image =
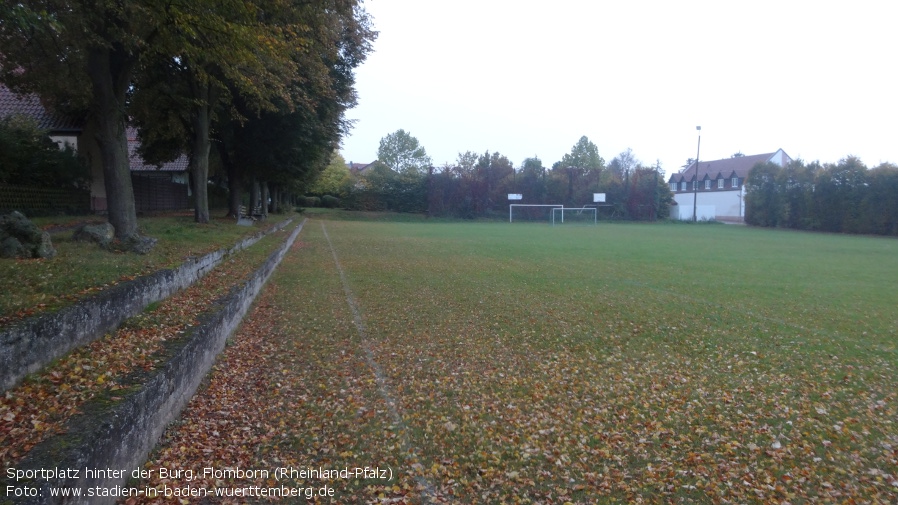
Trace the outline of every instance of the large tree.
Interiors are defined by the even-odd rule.
[[[871,233],[887,235],[898,235],[898,166],[890,163],[882,163],[881,165],[868,171],[868,179],[869,187],[863,199],[861,212],[865,219],[862,231],[866,233]]]
[[[312,193],[323,195],[327,194],[340,197],[344,197],[347,191],[351,178],[351,174],[343,156],[335,152],[331,158],[330,162],[318,176],[310,189]]]
[[[130,174],[126,132],[127,99],[134,73],[142,57],[149,53],[161,36],[161,28],[174,23],[189,24],[197,20],[173,19],[168,2],[161,0],[145,0],[138,2],[71,0],[23,0],[4,7],[0,24],[0,64],[3,81],[18,90],[36,93],[57,110],[86,114],[88,124],[86,130],[92,132],[98,149],[104,173],[109,221],[115,228],[116,238],[126,239],[137,235],[137,220]]]
[[[299,109],[314,116],[322,111],[321,101],[339,104],[339,112],[323,120],[331,131],[344,132],[348,126],[341,111],[355,103],[352,70],[364,60],[375,33],[370,29],[367,16],[357,0],[197,0],[192,2],[89,0],[28,0],[4,6],[0,12],[0,62],[3,80],[21,91],[34,91],[59,109],[85,113],[98,146],[104,170],[110,221],[121,239],[137,233],[136,214],[131,186],[125,125],[130,103],[149,103],[142,127],[147,143],[160,142],[161,151],[182,148],[190,154],[199,222],[209,219],[205,197],[211,129],[216,115],[243,116],[228,98],[240,93],[248,110],[275,109],[275,99],[287,114]],[[152,125],[157,134],[147,133]]]
[[[597,146],[584,135],[572,148],[570,152],[564,155],[561,160],[553,165],[553,174],[556,179],[563,179],[566,183],[566,190],[563,200],[565,204],[570,205],[577,203],[585,203],[581,201],[589,191],[590,182],[597,184],[600,175],[605,165],[604,160],[599,156]]]
[[[404,173],[412,173],[425,174],[432,163],[424,148],[414,136],[402,129],[400,129],[393,133],[389,134],[381,139],[377,153],[378,160],[394,170]]]
[[[546,170],[541,161],[538,157],[534,156],[524,160],[516,175],[516,190],[523,195],[524,203],[531,203],[538,204],[545,203],[546,191]]]
[[[609,172],[615,177],[621,180],[627,180],[632,171],[636,169],[636,167],[640,165],[640,161],[635,156],[630,148],[628,148],[616,156],[608,165]]]
[[[782,167],[769,161],[765,163],[758,163],[752,167],[748,174],[745,184],[746,188],[746,198],[745,219],[746,223],[759,226],[776,227],[780,219],[781,197],[777,180]]]
[[[270,114],[264,121],[292,123],[295,127],[285,132],[268,132],[275,136],[289,135],[302,136],[303,125],[296,126],[296,119],[327,122],[331,132],[321,141],[324,153],[331,152],[335,138],[347,130],[341,124],[343,110],[355,103],[352,69],[364,60],[374,36],[365,13],[354,0],[319,0],[303,3],[275,0],[256,0],[252,2],[230,0],[213,2],[210,6],[187,4],[182,9],[206,19],[200,28],[188,30],[175,29],[169,40],[185,39],[186,43],[173,45],[172,52],[178,47],[193,48],[148,69],[148,78],[154,85],[145,84],[136,97],[140,117],[146,117],[141,134],[148,147],[177,145],[169,139],[181,139],[180,149],[189,153],[196,201],[196,221],[205,223],[209,217],[206,189],[212,129],[217,125],[232,119],[240,123],[257,118],[263,112],[295,117],[276,120]],[[281,163],[287,174],[278,174],[279,187],[285,186],[294,163]],[[159,120],[159,102],[172,104],[161,110],[178,120]],[[330,114],[323,113],[330,102],[339,107]],[[178,93],[168,94],[173,82],[178,86]],[[231,135],[222,135],[219,140],[233,140]],[[179,152],[168,151],[169,159]],[[269,175],[266,180],[274,182],[275,176]]]
[[[800,159],[791,162],[780,170],[777,182],[780,194],[779,204],[779,221],[778,225],[790,228],[796,228],[811,229],[815,228],[812,210],[812,202],[816,175],[822,168],[817,162],[806,164]]]
[[[860,230],[860,216],[861,204],[868,187],[866,167],[858,157],[849,156],[834,164],[826,164],[821,172],[817,175],[814,191],[815,212],[818,217],[821,229],[825,231],[856,233]]]
[[[297,3],[297,11],[293,14],[295,23],[284,28],[296,38],[303,37],[302,47],[289,53],[297,68],[293,78],[285,83],[285,96],[271,101],[272,107],[260,107],[261,113],[247,112],[220,126],[217,144],[227,170],[231,197],[230,212],[235,214],[242,178],[247,177],[271,183],[275,196],[288,192],[303,192],[327,165],[341,138],[353,124],[343,116],[345,111],[357,104],[354,86],[354,69],[363,62],[371,50],[371,43],[377,35],[371,28],[368,16],[356,0],[317,0],[309,3]],[[236,103],[246,103],[246,96],[238,93]],[[239,112],[248,107],[236,107]]]

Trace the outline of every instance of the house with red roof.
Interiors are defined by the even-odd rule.
[[[671,176],[668,182],[674,197],[674,203],[671,207],[671,219],[693,220],[693,208],[699,220],[713,220],[729,222],[744,222],[744,213],[745,182],[749,172],[756,164],[769,162],[784,166],[793,160],[781,148],[775,152],[755,155],[737,156],[725,159],[706,161],[700,160],[697,167],[695,161]]]
[[[44,106],[36,95],[24,95],[15,93],[0,83],[0,118],[20,115],[32,118],[40,129],[47,131],[49,136],[61,146],[70,145],[87,161],[91,168],[90,207],[93,212],[102,212],[106,210],[106,194],[103,169],[99,162],[100,157],[94,143],[85,141],[90,137],[85,132],[86,121],[82,118],[74,118],[56,114]],[[130,168],[137,212],[189,209],[188,159],[185,154],[173,161],[158,166],[145,163],[138,151],[140,145],[136,128],[128,127],[127,131]]]
[[[349,169],[352,174],[361,174],[374,166],[375,162],[365,163],[359,163],[349,162],[347,165]]]
[[[51,113],[43,106],[36,95],[20,95],[13,92],[4,85],[0,83],[0,117],[23,116],[33,119],[39,128],[48,132],[50,137],[62,147],[67,143],[77,150],[78,146],[77,140],[83,129],[83,120],[79,118],[73,118]]]

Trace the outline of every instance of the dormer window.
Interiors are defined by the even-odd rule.
[[[674,192],[677,190],[677,185],[675,182],[671,182],[670,185],[670,189],[673,193]]]
[[[681,189],[682,191],[686,191],[687,189],[687,183],[686,181],[682,181],[681,185]]]
[[[717,180],[717,188],[719,189],[723,189],[724,187],[724,180],[725,179],[721,178]]]
[[[708,180],[705,180],[705,190],[710,190],[711,188],[711,183],[710,179],[706,179]]]
[[[734,188],[738,188],[739,186],[739,181],[738,177],[733,177],[731,182],[731,186]]]

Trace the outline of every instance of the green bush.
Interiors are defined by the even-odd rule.
[[[329,195],[324,195],[321,199],[322,206],[328,208],[336,208],[340,206],[340,199],[336,197]]]
[[[317,207],[321,205],[321,200],[319,197],[311,196],[304,196],[298,198],[298,205],[306,207]]]
[[[0,183],[51,188],[85,188],[89,186],[90,175],[89,168],[76,155],[71,146],[61,150],[58,145],[48,137],[47,132],[40,129],[32,119],[19,116],[12,116],[0,120]]]

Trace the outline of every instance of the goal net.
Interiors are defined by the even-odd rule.
[[[552,216],[551,212],[553,208],[563,208],[562,204],[509,204],[509,222],[540,222],[547,223],[551,222]]]
[[[591,207],[569,208],[562,207],[552,209],[552,222],[553,226],[557,224],[597,224],[597,207]]]

